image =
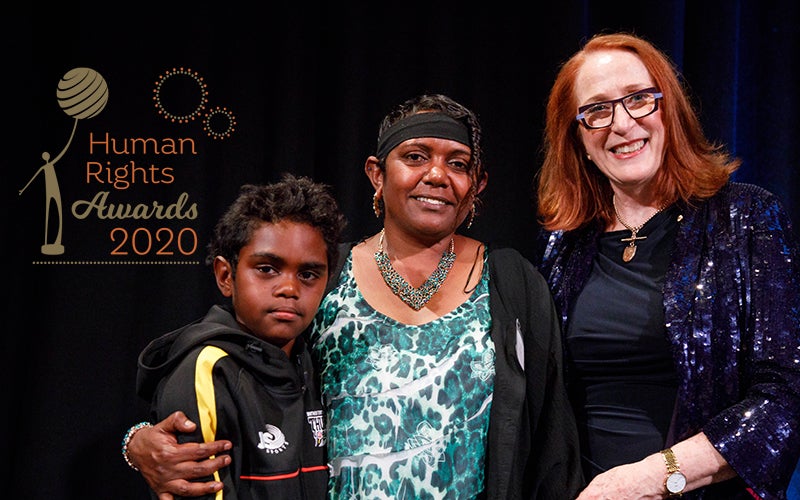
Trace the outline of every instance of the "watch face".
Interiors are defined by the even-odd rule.
[[[674,472],[667,476],[666,483],[666,488],[668,492],[673,493],[678,493],[682,492],[685,487],[687,482],[685,477],[682,473],[678,472]]]

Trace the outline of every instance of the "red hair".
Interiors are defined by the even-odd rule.
[[[659,105],[666,135],[663,161],[654,179],[659,203],[666,206],[680,199],[687,203],[712,196],[728,181],[730,174],[738,168],[741,160],[731,157],[723,148],[707,139],[676,68],[668,56],[640,37],[623,33],[595,35],[560,68],[547,103],[544,142],[544,159],[542,167],[537,174],[538,218],[543,227],[548,230],[574,230],[596,220],[606,225],[614,220],[610,183],[601,171],[586,158],[579,134],[575,116],[578,105],[574,92],[576,77],[588,54],[606,50],[619,50],[633,53],[643,62],[663,97]]]

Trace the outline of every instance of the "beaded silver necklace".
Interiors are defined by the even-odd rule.
[[[393,268],[389,257],[383,248],[385,229],[382,229],[377,250],[374,257],[385,283],[396,296],[413,309],[417,311],[424,307],[438,290],[447,277],[456,257],[454,250],[454,241],[452,236],[448,249],[444,252],[435,270],[419,288],[414,288]]]

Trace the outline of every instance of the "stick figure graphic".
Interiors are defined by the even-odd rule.
[[[52,160],[48,151],[42,153],[43,164],[34,174],[25,186],[19,192],[20,196],[39,174],[43,174],[45,181],[45,218],[44,243],[41,248],[41,253],[47,255],[62,255],[65,249],[61,242],[63,224],[61,196],[55,168],[55,165],[68,149],[74,137],[79,119],[89,119],[100,113],[107,103],[108,99],[108,87],[103,77],[95,71],[89,68],[74,68],[66,73],[59,82],[57,90],[58,103],[64,112],[75,119],[70,136],[61,152]],[[49,234],[50,210],[52,205],[56,207],[58,219],[58,229],[55,239],[52,243],[48,242]]]
[[[45,181],[45,218],[44,243],[41,248],[41,253],[48,255],[59,255],[64,253],[64,248],[61,243],[62,231],[62,208],[60,191],[55,170],[55,164],[63,155],[67,150],[74,136],[78,121],[76,118],[70,137],[65,146],[56,158],[51,161],[49,152],[45,151],[42,154],[42,158],[45,162],[36,172],[27,183],[19,192],[20,196],[31,183],[40,173],[44,175]],[[54,243],[48,243],[50,212],[50,207],[54,204],[57,210],[58,222],[58,230]]]

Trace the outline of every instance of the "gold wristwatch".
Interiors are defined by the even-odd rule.
[[[679,464],[671,448],[667,448],[667,449],[660,451],[665,461],[667,469],[667,473],[665,481],[665,487],[670,497],[680,497],[687,483],[686,477],[684,475],[680,470]]]

